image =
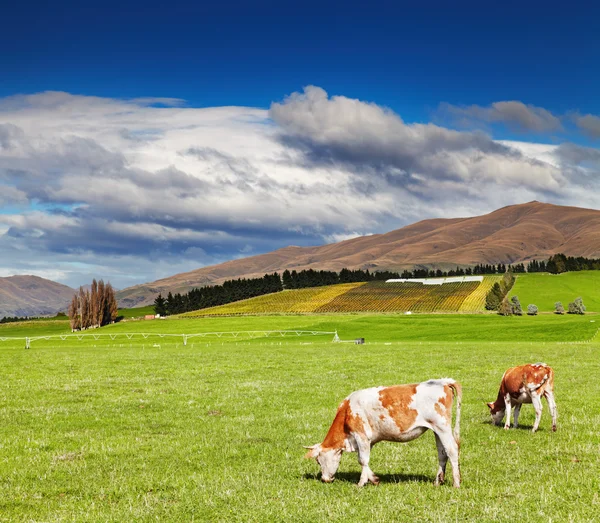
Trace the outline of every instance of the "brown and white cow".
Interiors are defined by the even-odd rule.
[[[322,482],[333,482],[343,452],[357,452],[362,471],[358,485],[363,486],[368,482],[378,484],[379,480],[369,468],[370,448],[379,441],[405,442],[418,438],[429,428],[434,432],[438,453],[439,466],[435,481],[436,486],[444,482],[446,464],[449,458],[452,466],[454,487],[460,487],[459,456],[459,434],[462,391],[459,382],[446,378],[416,384],[369,388],[353,392],[340,404],[333,422],[323,442],[312,446],[305,457],[316,459],[320,466]],[[453,395],[457,397],[456,419],[453,433],[451,425]]]
[[[500,425],[506,413],[506,418],[504,429],[508,430],[510,426],[511,407],[514,407],[514,426],[517,427],[521,404],[526,403],[532,403],[535,409],[536,417],[532,431],[534,432],[538,429],[542,413],[542,406],[541,397],[545,397],[548,403],[552,417],[552,430],[556,431],[557,410],[553,391],[554,373],[553,369],[544,363],[536,363],[510,368],[503,375],[496,401],[488,404],[494,424]]]

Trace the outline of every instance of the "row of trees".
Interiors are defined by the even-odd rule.
[[[154,306],[155,313],[163,316],[183,313],[229,303],[258,296],[282,291],[283,287],[281,279],[278,273],[268,274],[261,278],[229,280],[220,285],[209,286],[193,289],[185,294],[177,293],[173,295],[170,291],[166,299],[161,294],[155,299]]]
[[[568,257],[561,253],[551,256],[546,264],[546,271],[555,274],[573,271],[592,270],[600,270],[600,259],[591,259],[583,257]]]
[[[516,315],[521,316],[523,312],[518,296],[514,295],[509,299],[505,297],[502,301],[498,310],[498,314],[505,316]],[[585,314],[586,308],[580,296],[568,304],[568,314]],[[538,314],[538,307],[534,304],[529,304],[527,307],[527,314],[533,316]],[[561,315],[565,314],[565,310],[561,302],[556,302],[554,312]]]
[[[74,295],[68,310],[68,315],[72,331],[84,330],[91,328],[97,328],[112,323],[116,320],[118,312],[118,307],[114,290],[109,282],[105,284],[102,279],[98,282],[94,279],[89,290],[81,287],[78,292]]]
[[[501,305],[505,300],[505,298],[510,290],[513,286],[515,281],[515,277],[512,271],[508,270],[504,275],[501,281],[494,284],[486,296],[486,301],[485,308],[492,311],[499,310]]]

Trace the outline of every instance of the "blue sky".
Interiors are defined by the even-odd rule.
[[[480,2],[440,3],[264,2],[146,2],[28,2],[3,6],[0,63],[0,276],[30,272],[78,286],[95,276],[110,279],[119,288],[202,266],[294,244],[311,245],[392,229],[428,217],[469,215],[491,211],[500,206],[534,199],[599,208],[597,193],[600,173],[600,40],[597,36],[600,7],[585,3],[512,2],[490,5]],[[121,270],[125,262],[139,267],[133,276]],[[102,179],[111,179],[111,191],[103,190]]]
[[[268,108],[271,102],[306,85],[319,85],[328,91],[389,106],[409,121],[426,121],[439,102],[486,105],[499,100],[519,100],[562,113],[571,110],[600,114],[599,82],[600,40],[597,36],[600,5],[592,3],[504,2],[500,5],[477,2],[373,2],[259,2],[59,2],[13,2],[3,7],[0,95],[56,90],[107,97],[181,97],[194,106],[243,105]]]

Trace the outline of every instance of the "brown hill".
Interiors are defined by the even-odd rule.
[[[61,310],[65,311],[75,291],[67,286],[53,281],[30,275],[21,275],[8,277],[0,277],[0,318],[7,316],[41,316],[52,315]]]
[[[269,272],[306,269],[339,270],[345,267],[375,270],[401,270],[418,266],[444,269],[458,265],[465,266],[483,263],[513,263],[537,259],[544,259],[555,253],[562,252],[567,255],[600,258],[600,210],[560,206],[533,201],[529,203],[505,207],[485,215],[467,218],[424,220],[388,233],[361,237],[327,245],[311,247],[288,247],[266,254],[235,260],[177,275],[147,284],[131,287],[117,293],[120,305],[128,307],[151,304],[158,292],[186,292],[192,288],[240,277],[257,277]]]

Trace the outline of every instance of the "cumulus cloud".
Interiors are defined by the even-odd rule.
[[[392,111],[372,103],[329,94],[317,87],[308,87],[265,110],[245,107],[191,108],[178,99],[143,98],[123,100],[51,92],[0,99],[0,274],[58,274],[63,282],[76,286],[94,277],[109,279],[120,288],[246,255],[265,252],[291,244],[310,245],[390,230],[423,218],[474,215],[508,204],[535,199],[589,206],[599,169],[594,149],[496,141],[482,132],[461,132],[431,124],[408,124]]]
[[[549,164],[524,155],[516,149],[495,141],[483,133],[458,132],[431,124],[407,124],[396,114],[379,106],[340,96],[329,97],[324,90],[316,87],[308,87],[301,93],[295,93],[281,103],[271,105],[270,115],[280,128],[280,142],[301,152],[307,165],[319,166],[334,165],[356,173],[363,190],[379,190],[381,185],[373,185],[373,176],[360,176],[366,172],[382,176],[386,185],[397,186],[424,196],[442,185],[447,189],[451,188],[466,193],[472,190],[472,184],[518,185],[531,190],[552,193],[559,191],[565,180],[560,170]]]
[[[576,124],[584,133],[592,138],[596,139],[600,138],[600,117],[589,114],[585,115],[576,115],[574,119]]]
[[[558,131],[563,129],[560,119],[546,109],[517,101],[502,101],[494,103],[487,107],[477,105],[465,106],[458,106],[446,103],[440,104],[439,112],[452,118],[467,123],[478,121],[488,123],[502,123],[513,129],[540,133]]]

